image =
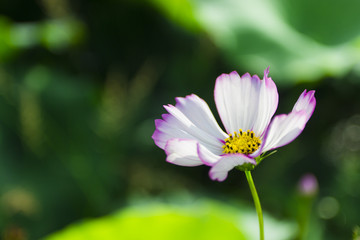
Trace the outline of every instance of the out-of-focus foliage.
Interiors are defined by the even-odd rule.
[[[79,42],[83,36],[84,26],[82,26],[81,22],[75,19],[69,18],[49,20],[37,23],[15,23],[3,16],[0,16],[0,59],[3,61],[20,51],[29,48],[39,45],[42,45],[46,48],[52,51],[59,51],[64,49]]]
[[[231,207],[222,203],[206,200],[196,202],[184,205],[173,205],[157,203],[148,203],[144,205],[129,207],[114,215],[94,220],[89,220],[82,223],[78,223],[63,230],[44,239],[49,240],[64,240],[131,239],[135,240],[150,239],[166,240],[169,239],[179,240],[184,239],[194,240],[221,239],[225,237],[228,239],[255,239],[258,237],[257,220],[256,212],[247,208],[239,206],[235,207]],[[278,240],[293,239],[295,231],[293,223],[280,223],[265,214],[265,220],[267,224],[265,231],[268,240]]]
[[[360,54],[360,36],[359,32],[360,16],[355,9],[360,9],[360,2],[355,0],[348,0],[341,3],[335,0],[325,1],[267,0],[256,0],[252,1],[242,0],[237,1],[231,0],[177,0],[175,6],[165,0],[152,0],[155,4],[161,6],[165,14],[169,14],[174,21],[191,30],[188,26],[188,22],[193,22],[200,25],[202,30],[206,32],[223,52],[230,63],[235,68],[239,65],[254,72],[260,72],[269,65],[273,68],[272,76],[283,81],[313,81],[326,76],[343,76],[354,68],[359,68]],[[181,10],[184,14],[179,14]]]
[[[354,229],[353,238],[353,240],[359,240],[360,238],[360,227],[358,226],[357,225]]]
[[[163,0],[151,0],[160,11],[164,12],[164,14],[166,14],[168,18],[180,25],[192,31],[200,31],[201,27],[195,14],[194,13],[193,9],[192,2],[185,0],[175,0],[166,2]]]

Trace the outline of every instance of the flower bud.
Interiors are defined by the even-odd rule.
[[[308,196],[312,196],[316,194],[318,190],[318,182],[316,178],[313,174],[308,173],[308,174],[303,175],[300,180],[298,185],[298,189],[301,195]]]

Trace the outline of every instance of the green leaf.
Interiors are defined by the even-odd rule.
[[[210,37],[216,45],[221,50],[233,69],[245,69],[252,73],[257,73],[262,77],[262,72],[267,66],[271,66],[270,74],[277,82],[290,83],[301,81],[313,81],[328,76],[340,77],[353,70],[360,60],[360,33],[357,26],[360,22],[360,16],[355,9],[360,9],[360,1],[349,0],[340,3],[336,0],[322,1],[298,0],[286,1],[254,0],[250,1],[244,0],[192,0],[191,4],[192,14],[188,12],[182,17],[193,16],[200,25],[203,31],[207,32]],[[164,14],[169,15],[171,1],[159,0],[151,0],[157,4],[162,3]],[[182,15],[178,13],[177,17],[181,19]],[[307,19],[310,11],[311,20]],[[181,22],[178,18],[177,22]]]
[[[160,0],[149,0],[161,11],[171,20],[189,30],[192,31],[196,32],[200,30],[201,28],[196,18],[196,16],[194,16],[193,6],[190,0],[174,0],[170,1]]]
[[[122,239],[137,240],[149,239],[166,240],[170,239],[175,240],[181,240],[185,239],[194,240],[225,239],[229,240],[250,239],[256,239],[258,235],[258,231],[257,218],[255,209],[249,209],[243,206],[237,208],[217,202],[204,200],[192,204],[184,205],[176,205],[157,203],[153,203],[142,205],[128,207],[121,211],[113,215],[93,220],[87,220],[83,222],[75,224],[59,232],[53,234],[45,238],[45,240],[96,240],[100,239],[105,240]],[[294,225],[290,223],[281,223],[265,215],[265,232],[269,240],[274,239],[278,240],[285,239],[291,239],[294,235]]]

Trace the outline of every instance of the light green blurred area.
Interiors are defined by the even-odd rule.
[[[0,15],[0,60],[4,61],[18,52],[40,45],[52,51],[60,51],[64,50],[70,46],[77,44],[82,41],[84,34],[84,27],[80,21],[71,17],[55,19],[40,22],[18,23],[14,23],[6,17]]]
[[[243,0],[178,0],[173,2],[164,0],[153,0],[152,2],[157,6],[176,23],[192,31],[203,31],[210,36],[216,46],[222,50],[229,63],[235,69],[240,65],[251,72],[258,73],[262,72],[267,66],[271,66],[272,77],[281,80],[283,84],[302,81],[314,81],[327,76],[340,77],[351,71],[357,72],[359,77],[360,63],[360,18],[355,9],[360,9],[360,1],[349,0],[341,2],[335,0],[325,1],[313,1],[309,0],[299,1],[292,0],[288,1],[256,0],[251,1]]]
[[[248,239],[255,239],[258,237],[257,216],[254,209],[240,205],[236,207],[213,201],[204,199],[190,203],[181,205],[150,202],[142,205],[130,206],[113,215],[93,220],[87,220],[83,222],[75,224],[57,233],[51,235],[43,240],[78,240],[119,239],[136,240],[151,239],[166,240],[170,239],[179,240],[187,239],[192,240],[225,239],[231,240]],[[266,225],[265,232],[268,240],[280,240],[293,239],[295,235],[295,225],[289,222],[280,222],[266,215],[265,216]]]

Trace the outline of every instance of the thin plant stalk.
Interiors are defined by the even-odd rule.
[[[251,171],[245,171],[245,173],[249,186],[253,199],[257,213],[259,222],[260,238],[260,240],[264,240],[264,227],[262,210],[260,202],[255,186],[251,173]]]

